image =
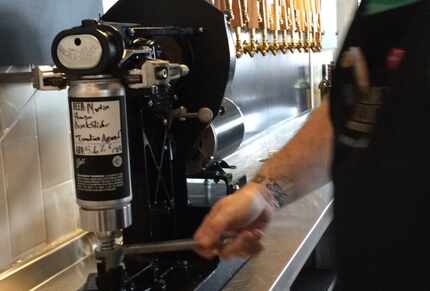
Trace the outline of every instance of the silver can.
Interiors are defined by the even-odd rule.
[[[128,145],[126,105],[125,98],[125,89],[120,80],[106,76],[93,76],[70,82],[69,95],[69,104],[73,150],[75,182],[77,200],[80,208],[81,227],[87,231],[100,232],[109,232],[122,229],[131,225],[131,206],[132,194],[130,174],[130,163]]]

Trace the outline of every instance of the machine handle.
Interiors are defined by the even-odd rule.
[[[183,240],[177,240],[161,242],[154,243],[136,244],[124,246],[123,251],[124,255],[151,254],[175,252],[187,251],[191,251],[199,247],[198,246],[197,242],[192,239],[185,239]],[[222,248],[229,244],[229,242],[235,238],[230,236],[225,236],[220,240],[220,244],[221,248]]]

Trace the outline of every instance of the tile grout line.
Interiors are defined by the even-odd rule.
[[[15,119],[13,123],[3,131],[3,135],[0,138],[0,143],[2,143],[7,137],[21,119],[23,116],[26,108],[31,102],[38,91],[39,90],[34,90],[34,91],[29,98],[19,110],[19,112]]]
[[[5,172],[4,165],[3,144],[4,143],[0,142],[0,158],[1,164],[0,164],[3,183],[2,184],[3,192],[3,196],[7,221],[6,226],[7,224],[8,240],[9,244],[8,245],[9,256],[8,257],[8,263],[6,264],[10,264],[12,261],[12,250],[11,229],[9,212],[9,208],[7,196],[7,185],[6,187],[7,182]]]
[[[42,201],[42,208],[44,220],[43,226],[45,235],[43,236],[45,237],[44,242],[48,244],[48,239],[49,237],[47,221],[48,221],[47,213],[46,209],[47,205],[45,202],[45,197],[43,189],[43,175],[41,161],[41,154],[39,134],[38,105],[37,98],[34,98],[33,107],[33,127],[35,132],[35,136],[37,149],[37,156],[39,173],[39,177],[40,193]],[[36,94],[32,95],[35,96]]]

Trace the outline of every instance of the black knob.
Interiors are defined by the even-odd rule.
[[[83,19],[81,23],[83,27],[94,27],[98,25],[98,22],[96,20],[92,19],[85,19],[84,21]]]

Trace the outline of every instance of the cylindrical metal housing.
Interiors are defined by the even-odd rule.
[[[131,215],[130,204],[132,197],[130,178],[130,165],[128,147],[125,94],[125,89],[120,80],[103,76],[93,76],[70,82],[69,97],[69,102],[73,148],[76,193],[81,215],[81,227],[86,230],[96,232],[114,231],[128,227],[131,223]]]
[[[244,138],[245,130],[243,115],[239,107],[229,98],[224,98],[218,115],[205,130],[203,134],[201,151],[208,157],[213,157],[217,159],[221,159],[235,152],[240,146]]]
[[[235,102],[228,98],[224,98],[218,114],[217,116],[202,133],[197,146],[199,155],[188,163],[188,169],[189,173],[194,173],[199,172],[210,163],[211,160],[221,160],[235,152],[240,147],[245,135],[245,127],[243,115],[240,109]]]

